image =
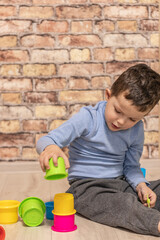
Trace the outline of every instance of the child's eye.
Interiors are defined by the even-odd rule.
[[[120,113],[120,111],[119,111],[115,108],[116,113]]]
[[[129,119],[133,122],[136,122],[136,120],[131,118]]]

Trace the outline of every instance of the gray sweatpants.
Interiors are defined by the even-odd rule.
[[[78,213],[84,216],[93,221],[114,227],[122,227],[133,231],[137,233],[144,234],[149,234],[157,236],[160,236],[160,234],[158,231],[158,224],[160,220],[160,180],[151,182],[150,188],[157,194],[157,200],[155,208],[148,208],[143,205],[139,200],[137,194],[124,179],[119,178],[115,179],[92,179],[88,178],[86,179],[75,179],[70,181],[70,187],[66,192],[74,194],[75,208]]]

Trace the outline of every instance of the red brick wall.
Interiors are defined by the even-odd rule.
[[[159,21],[158,4],[158,0],[0,0],[0,7],[0,122],[0,160],[37,160],[37,155],[35,149],[36,140],[41,136],[57,126],[67,119],[82,106],[88,104],[95,104],[96,102],[104,99],[104,89],[111,86],[114,80],[128,67],[139,62],[144,62],[151,66],[155,70],[159,71],[159,46],[158,25]],[[149,116],[145,118],[145,144],[143,158],[158,158],[158,106],[156,106]]]

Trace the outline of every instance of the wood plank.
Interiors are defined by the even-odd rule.
[[[152,240],[157,239],[157,237],[151,236],[141,235],[122,229],[118,228],[114,228],[93,222],[77,214],[75,217],[75,223],[78,228],[76,231],[68,233],[58,233],[51,230],[51,226],[53,225],[53,221],[44,219],[43,223],[37,227],[27,227],[20,218],[18,222],[14,224],[6,225],[2,225],[6,231],[6,240],[16,239],[17,240],[38,240],[46,239],[49,240],[105,240],[146,240]],[[13,199],[21,201],[27,197],[33,196],[38,197],[45,202],[49,201],[53,201],[55,193],[65,192],[69,186],[67,179],[65,179],[54,181],[49,181],[44,179],[44,174],[41,170],[38,162],[31,162],[27,163],[0,163],[0,199]],[[143,168],[144,166],[147,170],[147,178],[153,179],[159,177],[160,167],[160,159],[153,159],[151,160],[142,160],[141,163]]]

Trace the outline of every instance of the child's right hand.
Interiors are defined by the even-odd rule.
[[[64,160],[66,169],[68,169],[70,166],[69,161],[67,157],[63,151],[62,152],[61,148],[56,145],[49,145],[49,147],[48,145],[42,153],[41,152],[39,159],[41,168],[45,173],[46,169],[47,169],[51,168],[49,166],[49,159],[52,158],[53,158],[53,162],[56,167],[57,165],[57,161],[58,157],[62,157]]]

